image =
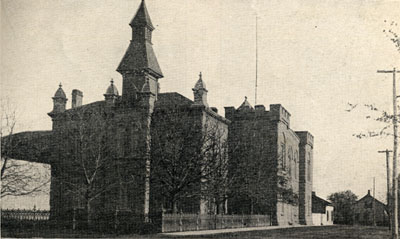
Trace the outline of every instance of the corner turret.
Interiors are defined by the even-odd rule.
[[[194,88],[192,89],[194,94],[194,104],[197,105],[202,105],[208,107],[207,96],[208,89],[207,91],[205,83],[202,79],[202,75],[201,71],[199,75],[199,79],[196,83]]]
[[[49,113],[49,116],[53,117],[55,114],[64,112],[66,109],[66,103],[68,99],[67,100],[66,95],[62,88],[62,84],[60,83],[58,88],[54,96],[53,98],[52,96],[53,102],[53,110]]]
[[[116,101],[118,99],[119,95],[118,91],[114,83],[113,79],[111,79],[110,83],[111,83],[109,87],[107,89],[105,95],[104,93],[105,100],[108,106],[109,105],[113,105]]]

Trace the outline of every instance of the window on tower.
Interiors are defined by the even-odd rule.
[[[309,151],[307,161],[307,180],[310,181],[311,181],[311,155]]]
[[[289,163],[288,168],[288,173],[291,177],[292,176],[292,172],[293,162],[292,163],[293,159],[293,151],[291,147],[290,146],[288,158]]]
[[[282,169],[284,169],[285,171],[286,165],[286,144],[284,141],[281,146],[281,155]]]
[[[151,42],[151,30],[148,28],[146,28],[145,31],[145,39]]]
[[[297,179],[297,172],[298,168],[297,164],[298,160],[298,152],[296,151],[294,155],[294,178]]]

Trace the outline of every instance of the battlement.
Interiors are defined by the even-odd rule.
[[[290,124],[290,118],[291,114],[280,104],[271,104],[270,107],[270,114],[271,120],[281,121],[287,125],[289,128]]]
[[[300,139],[300,144],[308,144],[312,147],[313,147],[313,143],[314,139],[313,135],[310,132],[306,131],[296,131],[296,133]]]
[[[255,111],[256,115],[262,115],[265,111],[266,113],[265,107],[264,105],[256,105],[255,107]]]
[[[225,118],[232,120],[235,118],[245,118],[252,117],[263,118],[267,117],[269,120],[274,121],[280,121],[284,123],[289,127],[290,125],[290,117],[291,115],[282,105],[278,104],[272,104],[269,111],[267,111],[264,105],[256,105],[254,109],[252,108],[247,108],[244,110],[239,108],[235,110],[235,107],[224,107],[225,109]]]

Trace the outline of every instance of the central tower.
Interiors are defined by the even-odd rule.
[[[154,29],[148,12],[144,0],[142,0],[138,10],[129,25],[132,27],[132,39],[128,48],[117,69],[117,71],[123,76],[122,101],[126,104],[132,106],[137,101],[144,84],[148,81],[150,92],[157,97],[158,91],[158,79],[163,77],[162,73],[160,68],[152,46],[152,32]]]

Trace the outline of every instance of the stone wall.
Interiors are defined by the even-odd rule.
[[[296,132],[300,139],[300,148],[299,152],[300,162],[299,169],[300,167],[299,190],[299,204],[300,220],[300,224],[307,225],[312,225],[312,214],[311,210],[312,196],[313,162],[313,136],[309,132],[303,131],[305,132]]]

